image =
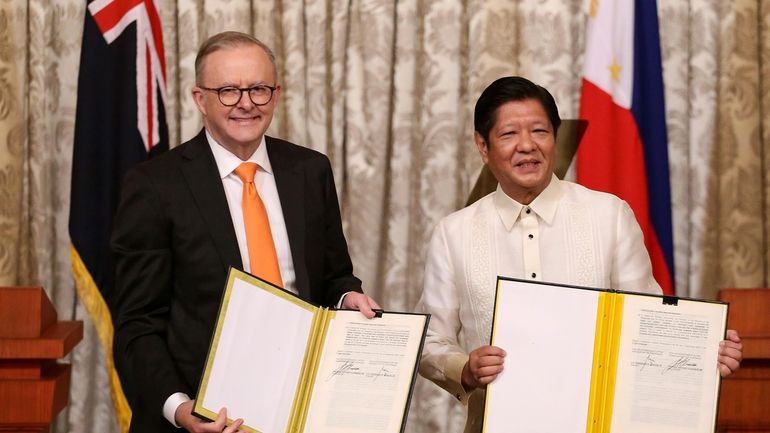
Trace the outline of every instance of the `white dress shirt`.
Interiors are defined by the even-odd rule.
[[[416,310],[432,314],[420,366],[420,373],[444,388],[470,407],[465,432],[480,432],[484,397],[481,391],[466,393],[461,385],[461,373],[471,351],[483,345],[489,344],[497,276],[640,292],[663,293],[653,278],[649,257],[644,245],[642,233],[630,207],[616,196],[591,190],[576,184],[560,180],[553,176],[549,185],[530,205],[523,205],[508,197],[500,188],[471,205],[442,219],[435,230],[428,250],[423,293]],[[516,353],[517,348],[505,348],[510,356],[523,356]]]
[[[211,135],[206,130],[206,137],[214,157],[224,189],[245,271],[251,272],[242,209],[243,181],[233,172],[242,162],[254,162],[258,164],[258,168],[255,174],[254,184],[265,206],[275,247],[284,288],[297,295],[295,268],[293,263],[287,231],[281,205],[271,164],[267,153],[264,136],[260,144],[248,160],[244,161],[217,143]],[[165,402],[163,408],[163,415],[170,422],[179,428],[175,421],[175,413],[179,405],[191,399],[187,394],[179,392],[172,395]]]
[[[221,177],[227,200],[245,271],[251,272],[242,207],[243,183],[234,171],[243,162],[256,162],[258,166],[254,179],[254,183],[259,195],[265,206],[276,251],[281,276],[285,289],[297,295],[295,270],[292,258],[286,226],[271,164],[267,154],[264,136],[256,150],[248,160],[243,161],[216,142],[206,130],[206,135]]]

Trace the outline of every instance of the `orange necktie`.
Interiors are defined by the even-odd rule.
[[[243,181],[243,193],[242,206],[244,223],[246,234],[251,273],[278,286],[283,287],[275,248],[265,207],[256,189],[254,182],[254,177],[258,164],[246,162],[235,168],[235,174]]]

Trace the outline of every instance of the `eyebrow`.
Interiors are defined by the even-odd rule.
[[[277,82],[274,84],[269,84],[265,81],[263,80],[261,81],[246,85],[246,86],[242,88],[251,88],[259,86],[267,86],[272,87],[277,86]],[[241,87],[233,82],[229,81],[225,81],[220,85],[216,87],[232,87],[241,88]]]
[[[547,120],[534,120],[532,121],[518,121],[506,122],[499,125],[499,128],[509,127],[528,126],[540,126],[538,125],[546,126],[550,126],[550,122]]]

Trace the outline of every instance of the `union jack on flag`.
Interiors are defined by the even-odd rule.
[[[166,97],[166,71],[160,18],[153,0],[95,0],[89,4],[88,9],[109,45],[120,36],[129,25],[136,23],[136,75],[138,128],[142,135],[142,139],[148,152],[160,141],[158,130],[159,120],[157,94],[161,94],[164,104]]]

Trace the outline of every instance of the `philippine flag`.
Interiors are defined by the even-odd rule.
[[[633,210],[642,229],[656,280],[667,294],[675,293],[673,280],[673,250],[669,169],[657,9],[656,0],[591,0],[586,42],[585,62],[581,94],[580,118],[588,120],[589,126],[579,148],[576,165],[578,182],[590,188],[612,193],[627,201]]]

